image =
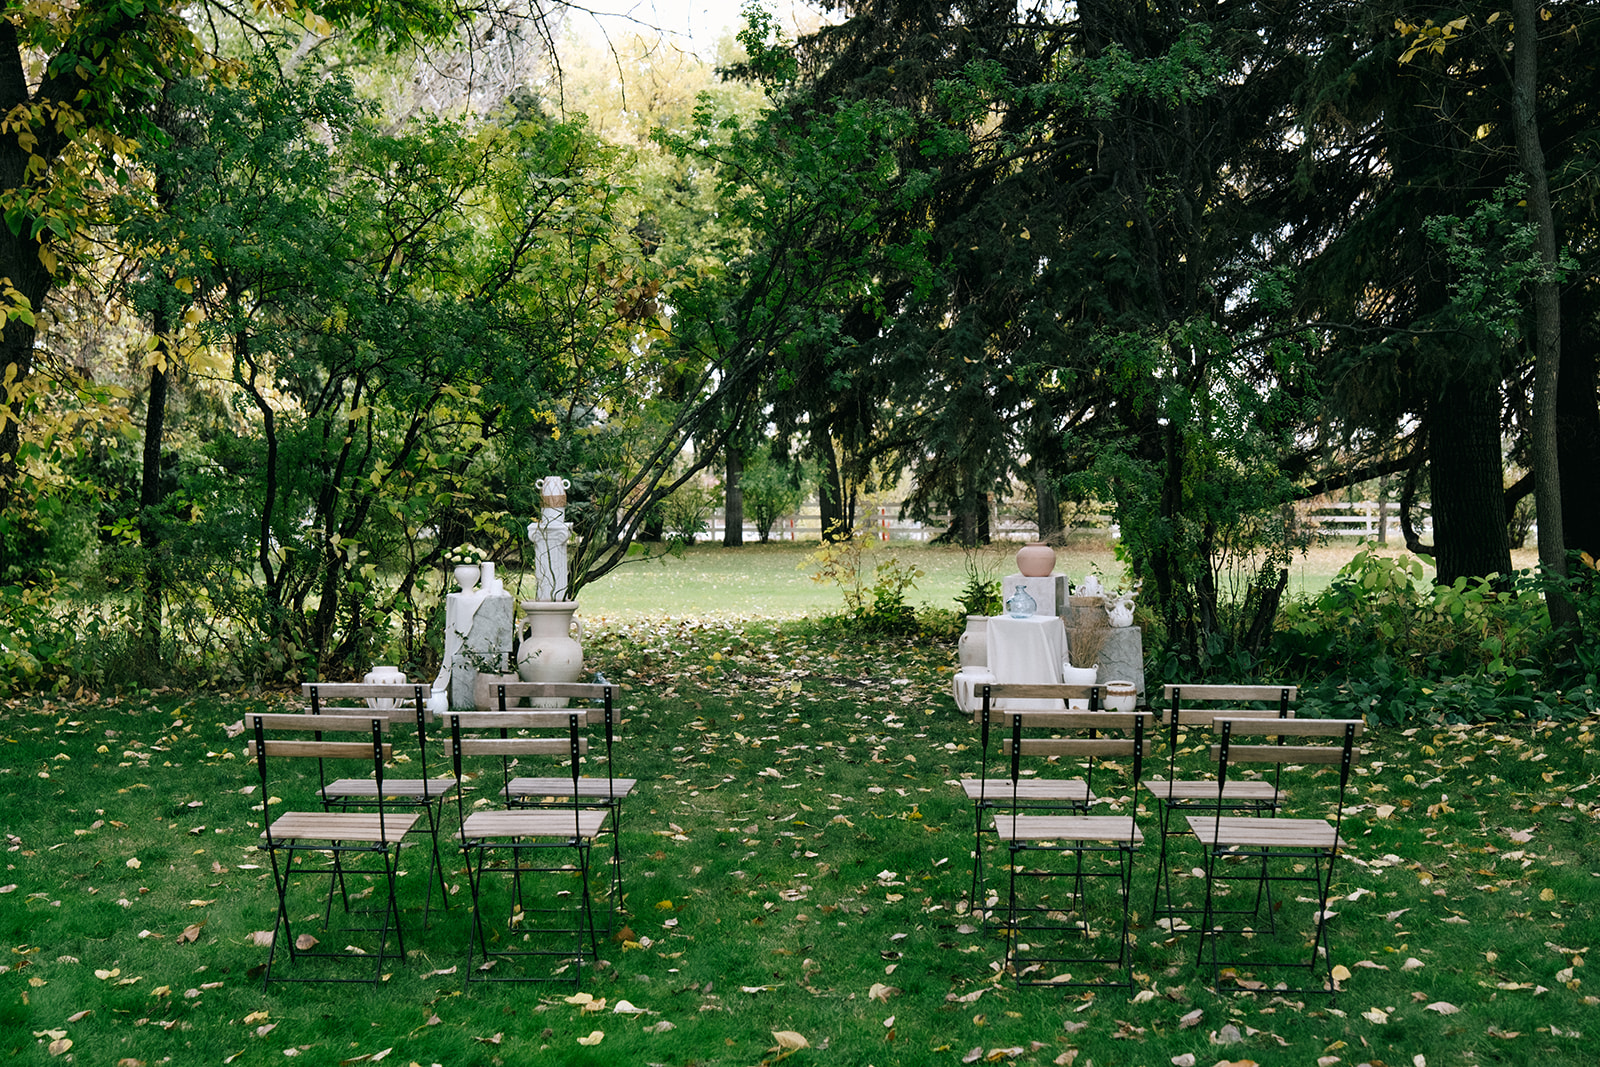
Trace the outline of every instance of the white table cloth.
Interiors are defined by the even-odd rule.
[[[1037,615],[1020,619],[1003,614],[988,620],[988,667],[998,683],[1035,683],[1058,684],[1062,681],[1061,666],[1067,655],[1066,632],[1061,619],[1054,615]],[[998,706],[1011,710],[1064,710],[1061,700],[1008,699],[1001,700]]]

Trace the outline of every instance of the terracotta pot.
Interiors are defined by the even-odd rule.
[[[522,628],[517,658],[517,672],[524,682],[575,682],[583,673],[582,624],[572,616],[579,606],[577,601],[529,601],[521,601]],[[566,707],[568,698],[529,698],[530,705],[536,707]]]
[[[1024,577],[1047,577],[1053,572],[1056,556],[1055,550],[1043,542],[1031,542],[1019,549],[1016,555],[1016,560],[1019,571]]]

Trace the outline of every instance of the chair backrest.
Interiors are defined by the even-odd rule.
[[[501,761],[501,782],[498,792],[509,801],[513,757],[523,755],[566,755],[569,765],[574,809],[578,807],[578,783],[581,757],[588,751],[588,741],[581,731],[588,717],[583,709],[453,712],[449,714],[453,770],[458,781],[462,780],[462,760],[470,756],[498,756]],[[457,790],[458,811],[464,816],[464,790]],[[563,731],[559,734],[527,735],[528,730]],[[463,731],[489,731],[492,736],[470,736]],[[512,736],[512,730],[522,732],[520,736]]]
[[[268,760],[280,758],[313,758],[317,760],[319,787],[326,788],[323,760],[347,758],[370,761],[377,786],[376,800],[381,826],[384,815],[383,784],[385,762],[392,757],[392,746],[383,740],[389,721],[378,715],[301,714],[297,713],[257,713],[250,716],[253,738],[249,745],[249,756],[257,765],[270,840],[271,817],[265,806],[268,798]],[[338,740],[323,737],[324,733],[367,734],[364,740]],[[311,733],[311,739],[269,736],[269,732]]]
[[[1096,763],[1109,759],[1131,759],[1130,787],[1135,798],[1143,775],[1143,764],[1150,751],[1150,743],[1146,736],[1151,712],[1066,711],[1062,712],[1020,712],[1009,715],[1010,736],[1002,746],[1010,758],[1010,779],[1014,812],[1020,805],[1021,756],[1087,757],[1088,765],[1082,778],[1091,790]],[[1025,737],[1024,730],[1048,731],[1050,736]],[[1137,810],[1137,799],[1129,800],[1130,815]]]
[[[1067,711],[1063,712],[1017,712],[1008,714],[1010,734],[1001,747],[1010,758],[1010,776],[1014,784],[1020,776],[1020,758],[1024,755],[1089,758],[1089,775],[1096,759],[1130,757],[1134,760],[1133,781],[1142,781],[1142,766],[1150,751],[1150,742],[1146,736],[1150,712]],[[1026,737],[1025,730],[1051,731],[1048,737]]]
[[[432,686],[422,683],[390,684],[302,682],[302,695],[308,702],[307,709],[310,714],[357,714],[383,718],[392,723],[412,722],[415,726],[421,777],[428,777],[427,726],[434,718],[428,707]]]
[[[1209,726],[1219,717],[1259,717],[1292,718],[1298,693],[1297,686],[1262,684],[1167,684],[1162,689],[1162,705],[1166,716],[1168,755],[1168,779],[1174,778],[1181,726]]]
[[[1355,742],[1364,732],[1364,721],[1360,719],[1279,719],[1253,717],[1218,717],[1212,725],[1217,739],[1210,752],[1218,767],[1219,800],[1231,769],[1241,764],[1270,764],[1277,767],[1293,764],[1339,765],[1339,779],[1332,823],[1337,827],[1343,812],[1345,793],[1353,765],[1362,755]],[[1271,744],[1240,743],[1239,738],[1271,737],[1277,739]]]

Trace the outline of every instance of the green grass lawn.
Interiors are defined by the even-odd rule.
[[[837,587],[812,581],[807,556],[817,550],[817,543],[776,542],[725,549],[719,545],[697,544],[681,554],[628,562],[581,593],[582,617],[592,623],[655,617],[750,617],[789,618],[838,612],[843,602]],[[892,556],[923,571],[906,600],[914,606],[953,609],[968,578],[968,561],[982,577],[993,580],[1014,572],[1017,543],[998,543],[969,553],[959,548],[911,542],[876,542],[866,555],[868,573],[878,560]],[[1059,552],[1056,569],[1077,583],[1094,570],[1108,587],[1126,584],[1111,541],[1101,535],[1075,534]],[[1290,594],[1313,592],[1325,586],[1357,550],[1354,539],[1335,539],[1295,559],[1290,566]],[[1532,567],[1536,555],[1530,549],[1513,555],[1517,567]],[[509,588],[516,589],[515,572],[504,575]]]
[[[617,771],[642,779],[624,825],[627,941],[609,940],[581,980],[586,1006],[565,986],[463,986],[467,928],[465,879],[451,862],[455,907],[423,930],[424,850],[409,851],[401,893],[411,957],[378,986],[276,986],[263,993],[256,972],[267,954],[253,935],[272,926],[274,890],[257,842],[263,799],[232,723],[287,696],[159,693],[120,703],[12,700],[0,707],[0,826],[7,843],[0,883],[0,1049],[19,1062],[139,1063],[642,1064],[1033,1064],[1504,1064],[1593,1062],[1600,1007],[1584,965],[1595,941],[1597,752],[1594,721],[1372,731],[1344,826],[1351,847],[1334,880],[1332,961],[1350,971],[1339,997],[1218,991],[1195,965],[1193,934],[1172,935],[1148,922],[1153,853],[1142,853],[1133,891],[1136,991],[1017,989],[996,971],[1005,946],[965,915],[973,816],[956,783],[978,769],[975,731],[946,696],[954,643],[838,638],[813,625],[660,616],[597,625],[588,639],[589,664],[626,686]],[[306,802],[309,784],[287,782],[273,811]],[[1327,794],[1319,784],[1295,792],[1294,804],[1312,809]],[[810,1048],[787,1051],[773,1032],[799,1033]],[[1182,755],[1192,771],[1203,757],[1198,738]],[[516,937],[501,913],[495,935]],[[616,1013],[624,999],[644,1014]]]

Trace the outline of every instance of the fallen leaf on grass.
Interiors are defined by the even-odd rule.
[[[269,1013],[265,1010],[260,1010],[247,1014],[242,1020],[244,1024],[248,1025],[266,1021],[269,1017]]]
[[[1386,1024],[1389,1020],[1388,1013],[1381,1009],[1373,1007],[1361,1013],[1363,1018],[1376,1025]]]
[[[252,932],[251,937],[252,944],[256,947],[271,947],[274,939],[274,932],[266,930]]]
[[[473,1040],[484,1044],[496,1046],[500,1045],[503,1039],[503,1032],[498,1032],[490,1037],[474,1037]]]
[[[1176,1067],[1194,1067],[1197,1061],[1194,1053],[1185,1053],[1178,1056],[1173,1057],[1170,1062]]]
[[[646,1032],[660,1034],[676,1029],[675,1025],[666,1020],[662,1020],[650,1026],[644,1028]]]
[[[121,974],[120,967],[113,969],[95,969],[94,974],[97,979],[106,980],[117,977]]]
[[[874,983],[869,990],[869,1000],[874,1000],[882,1002],[886,1002],[889,997],[894,994],[900,992],[899,988],[880,983]]]
[[[295,948],[300,951],[308,951],[319,943],[317,938],[310,934],[300,934],[295,941]]]
[[[1197,1008],[1182,1016],[1179,1021],[1179,1030],[1192,1028],[1200,1023],[1203,1017],[1203,1009]]]
[[[580,1037],[576,1039],[578,1044],[586,1046],[592,1046],[597,1045],[604,1039],[604,1031],[594,1030],[586,1037]]]
[[[188,942],[191,943],[196,941],[204,924],[201,923],[197,924],[191,924],[184,929],[177,937],[176,942],[180,944]]]
[[[68,1017],[67,1023],[75,1023],[92,1014],[92,1009],[86,1009],[78,1012]]]
[[[802,1035],[796,1032],[784,1030],[786,1031],[773,1031],[772,1035],[780,1049],[789,1050],[805,1049],[810,1047],[808,1040]],[[657,1032],[662,1032],[662,1028],[671,1029],[671,1024],[662,1022],[651,1028]]]
[[[1433,1003],[1426,1005],[1425,1010],[1434,1011],[1442,1015],[1454,1014],[1462,1010],[1456,1006],[1447,1002],[1438,1001]]]
[[[47,1047],[49,1052],[52,1056],[61,1056],[70,1050],[73,1046],[73,1042],[71,1038],[64,1037],[58,1039],[52,1040]]]

